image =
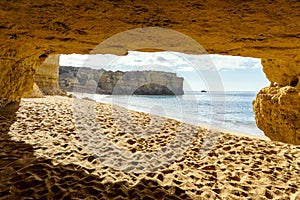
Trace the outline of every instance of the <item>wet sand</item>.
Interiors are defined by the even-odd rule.
[[[300,199],[300,146],[296,146],[237,134],[225,133],[214,131],[173,120],[133,111],[129,111],[121,107],[84,100],[76,100],[64,97],[48,97],[33,99],[23,99],[20,105],[11,105],[0,112],[1,149],[0,178],[0,199],[67,199]]]

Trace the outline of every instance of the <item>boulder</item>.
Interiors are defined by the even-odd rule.
[[[270,86],[262,89],[257,95],[256,99],[253,102],[253,108],[257,125],[271,140],[300,145],[300,84],[298,78],[300,78],[300,71],[299,58],[292,58],[280,60],[281,59],[270,59],[262,60],[263,68],[266,75],[271,82]]]

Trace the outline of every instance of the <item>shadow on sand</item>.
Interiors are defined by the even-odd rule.
[[[16,120],[16,113],[20,104],[10,104],[5,107],[0,109],[0,187],[0,199],[149,199],[191,199],[183,190],[176,186],[162,186],[152,179],[142,179],[138,184],[131,186],[125,181],[107,183],[103,184],[101,178],[94,175],[88,174],[84,168],[78,165],[71,164],[67,165],[53,165],[51,159],[42,159],[34,156],[34,149],[32,145],[12,140],[8,133],[11,126]]]

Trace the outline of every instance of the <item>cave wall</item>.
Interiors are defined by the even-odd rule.
[[[262,59],[263,70],[271,83],[270,87],[263,88],[257,95],[256,99],[253,103],[253,109],[254,109],[257,126],[272,140],[295,144],[300,144],[300,68],[300,61],[299,56],[292,57],[294,58],[278,59],[274,58]]]
[[[59,61],[59,55],[51,55],[46,58],[46,59],[36,71],[34,76],[34,80],[36,84],[44,95],[64,95],[65,93],[64,91],[60,90],[59,83],[58,84],[59,76],[59,66],[60,68]]]
[[[149,3],[143,1],[115,0],[104,1],[92,0],[88,1],[74,0],[54,0],[50,2],[45,0],[28,1],[22,0],[1,0],[0,5],[1,18],[0,33],[1,46],[0,51],[1,58],[0,63],[0,107],[12,101],[17,101],[26,93],[32,91],[34,83],[34,74],[48,56],[56,54],[83,53],[88,53],[100,43],[113,35],[133,28],[150,27],[162,27],[178,31],[192,38],[204,47],[208,53],[247,56],[262,58],[266,61],[263,65],[266,75],[272,83],[270,87],[261,91],[254,104],[258,125],[267,135],[282,134],[284,126],[278,126],[282,131],[270,131],[270,128],[264,128],[266,123],[271,126],[278,122],[265,113],[274,111],[270,108],[280,105],[286,107],[281,103],[282,95],[291,101],[294,110],[299,111],[299,105],[298,96],[280,93],[288,85],[294,85],[299,68],[297,55],[300,55],[300,2],[296,0],[261,1],[257,0],[251,1],[238,0],[184,1],[166,1],[154,0]],[[136,42],[126,46],[122,42],[118,45],[107,45],[102,53],[112,53],[123,55],[129,50],[143,49],[143,42]],[[164,46],[164,50],[169,50],[185,52],[190,52],[184,40],[177,40],[170,45]],[[282,109],[280,113],[282,119],[290,120],[289,116],[294,114],[287,109]],[[293,88],[295,94],[299,94],[298,84],[294,86],[288,86]],[[296,126],[290,134],[295,135]],[[270,101],[278,97],[278,101]]]

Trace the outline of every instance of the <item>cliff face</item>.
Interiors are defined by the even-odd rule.
[[[72,92],[85,92],[101,94],[124,94],[129,95],[133,94],[146,95],[183,95],[183,78],[177,77],[175,73],[164,72],[148,71],[132,71],[126,72],[118,71],[114,72],[110,71],[106,71],[102,69],[98,70],[89,68],[85,68],[69,67],[61,66],[59,70],[59,85],[61,89]]]
[[[299,65],[295,56],[300,55],[300,42],[299,38],[300,22],[300,1],[294,0],[262,1],[258,0],[250,1],[240,1],[236,0],[230,1],[217,0],[205,1],[168,1],[152,0],[150,4],[143,1],[105,1],[91,0],[84,3],[80,0],[58,0],[48,1],[44,0],[28,1],[14,0],[16,1],[2,0],[0,4],[1,19],[0,50],[0,107],[12,101],[17,101],[26,93],[32,91],[34,83],[34,74],[48,56],[58,54],[81,53],[89,53],[97,45],[113,35],[133,28],[154,27],[162,27],[178,31],[190,37],[200,44],[210,53],[256,57],[274,61],[278,64],[264,64],[264,70],[271,82],[277,82],[277,87],[271,86],[268,91],[264,89],[258,96],[255,106],[256,118],[260,127],[269,135],[276,134],[268,128],[263,128],[264,120],[268,120],[270,125],[276,127],[277,121],[271,120],[267,114],[263,116],[257,106],[261,100],[270,107],[258,107],[268,112],[279,104],[263,98],[262,94],[266,93],[272,99],[286,83],[295,85]],[[171,35],[157,32],[149,34],[145,40],[134,39],[128,40],[123,38],[112,45],[107,43],[99,52],[123,55],[129,50],[146,50],[150,48],[191,53],[191,45],[187,44],[185,39],[172,39]],[[293,105],[294,110],[299,111],[299,103],[297,95],[288,96]],[[280,114],[287,118],[292,113],[287,109],[283,109]],[[280,134],[288,130],[278,127],[280,130],[275,133]],[[286,134],[294,135],[296,133],[288,131]],[[296,86],[296,93],[300,92]]]

